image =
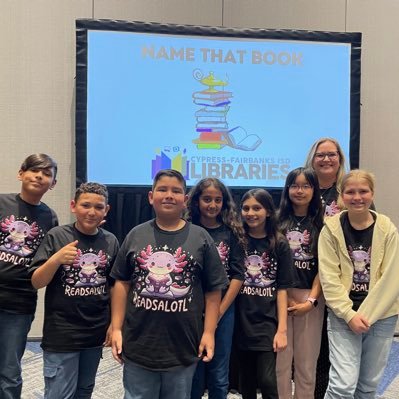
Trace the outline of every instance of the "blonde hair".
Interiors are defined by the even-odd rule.
[[[321,138],[314,143],[310,149],[304,166],[313,169],[313,163],[314,159],[318,146],[325,142],[329,142],[333,143],[336,147],[339,155],[339,168],[337,172],[337,178],[336,183],[339,190],[340,183],[346,172],[346,163],[345,156],[340,145],[337,140],[329,137]]]
[[[340,183],[339,190],[340,195],[338,199],[338,206],[342,209],[344,209],[342,198],[342,194],[346,186],[350,180],[354,180],[358,181],[361,180],[365,180],[374,195],[375,189],[375,177],[372,173],[365,170],[359,169],[354,169],[349,172],[343,176]]]

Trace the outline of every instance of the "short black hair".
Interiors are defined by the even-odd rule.
[[[53,177],[55,181],[57,173],[58,168],[57,164],[49,155],[42,153],[36,153],[30,155],[25,159],[21,165],[20,170],[24,172],[34,169],[48,169],[52,168],[54,172],[54,176]]]
[[[108,191],[106,186],[102,184],[94,182],[85,182],[87,183],[82,183],[76,190],[75,194],[74,201],[77,202],[80,196],[87,193],[97,194],[104,197],[105,201],[108,205]]]
[[[153,180],[152,191],[155,187],[157,183],[163,176],[172,177],[176,178],[182,185],[185,193],[186,189],[186,182],[183,176],[180,172],[173,169],[162,169],[157,172]]]

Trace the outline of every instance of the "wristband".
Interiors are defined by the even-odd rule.
[[[313,307],[317,307],[318,303],[317,299],[313,297],[308,297],[307,300],[308,301],[312,304]]]

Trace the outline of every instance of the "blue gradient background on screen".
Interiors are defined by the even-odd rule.
[[[219,177],[230,187],[281,187],[284,183],[286,171],[303,165],[311,144],[320,137],[328,136],[337,138],[347,156],[349,151],[350,119],[350,45],[338,43],[199,37],[104,31],[88,31],[87,157],[88,179],[108,184],[129,185],[151,185],[151,161],[165,148],[185,149],[185,155],[190,164],[188,185],[195,184],[208,163],[231,163],[235,174],[239,164],[243,165],[238,178]],[[225,146],[220,149],[198,149],[193,140],[197,139],[195,112],[202,107],[193,103],[193,93],[207,88],[193,77],[193,72],[199,69],[205,78],[212,71],[216,79],[227,80],[229,85],[215,89],[230,91],[233,95],[227,117],[229,129],[240,126],[250,135],[255,134],[263,141],[255,151],[245,151]],[[158,52],[162,46],[166,49],[194,48],[194,61],[158,59],[142,56],[142,49],[152,47]],[[285,164],[286,169],[267,174],[266,179],[248,179],[244,172],[254,158],[266,160],[275,165]],[[252,50],[263,53],[276,54],[299,54],[300,64],[252,63]],[[204,59],[201,48],[221,50],[225,56],[230,49],[237,62],[212,62]],[[237,50],[243,53],[241,61]]]

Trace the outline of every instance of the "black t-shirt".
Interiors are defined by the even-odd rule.
[[[367,228],[362,230],[356,230],[350,224],[347,212],[345,212],[341,217],[341,224],[345,238],[346,247],[354,268],[352,288],[349,295],[350,298],[353,302],[353,310],[357,311],[363,301],[367,296],[369,290],[370,276],[370,267],[372,244],[372,238],[375,222]]]
[[[29,271],[29,265],[36,251],[48,230],[58,225],[58,220],[54,211],[45,204],[32,205],[22,200],[19,194],[0,194],[0,309],[11,313],[22,314],[34,314],[36,309],[37,291],[33,288]]]
[[[239,244],[237,239],[230,228],[223,224],[216,228],[207,228],[203,226],[210,235],[214,241],[225,269],[228,276],[229,280],[234,279],[242,281],[245,279],[244,275],[245,271],[244,266],[244,258],[245,254],[243,248]]]
[[[73,265],[60,265],[53,278],[46,288],[45,299],[45,311],[43,333],[42,348],[48,351],[63,352],[71,352],[101,346],[104,342],[106,330],[110,322],[110,312],[109,308],[110,296],[110,286],[112,282],[109,277],[110,269],[116,257],[119,247],[116,237],[108,231],[101,229],[94,235],[86,235],[78,231],[73,224],[56,227],[49,231],[38,250],[32,262],[32,272],[47,261],[52,255],[71,242],[78,240],[78,253]]]
[[[305,289],[311,289],[314,279],[318,272],[318,260],[311,251],[313,238],[311,234],[312,229],[311,218],[307,216],[303,218],[298,218],[288,230],[286,233],[287,240],[291,249],[295,271],[296,280],[296,288]]]
[[[246,270],[244,283],[236,300],[236,338],[238,347],[242,350],[267,351],[273,351],[273,341],[277,328],[277,290],[291,288],[294,283],[291,252],[287,240],[283,239],[278,241],[273,252],[269,250],[270,243],[268,238],[256,239],[249,236],[247,255],[245,261]]]
[[[338,213],[340,212],[337,202],[339,194],[335,183],[332,186],[326,189],[320,189],[322,204],[324,208],[325,212],[324,213],[325,216],[333,216]]]
[[[182,229],[175,231],[161,230],[153,219],[132,229],[122,245],[110,276],[117,280],[127,281],[131,283],[128,295],[126,314],[123,330],[123,356],[145,368],[153,370],[169,370],[182,365],[189,365],[198,360],[198,349],[203,330],[204,292],[224,289],[227,285],[228,281],[215,244],[207,232],[202,227],[186,223]]]

